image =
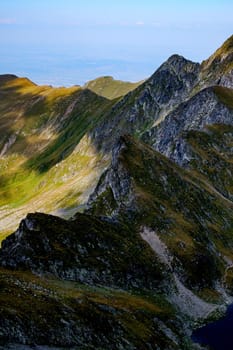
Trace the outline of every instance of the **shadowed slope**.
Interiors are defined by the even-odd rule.
[[[186,340],[182,328],[181,322],[175,315],[172,307],[161,295],[139,294],[112,288],[87,286],[73,282],[57,280],[50,278],[39,278],[27,272],[12,272],[0,268],[0,302],[1,306],[0,313],[0,323],[1,339],[0,349],[8,349],[8,344],[13,342],[12,349],[35,349],[35,344],[48,346],[67,348],[72,350],[81,349],[109,349],[116,350],[125,349],[130,350],[136,348],[178,350],[182,348]],[[191,345],[187,349],[193,349]]]
[[[182,281],[190,288],[201,290],[205,288],[213,288],[218,283],[224,283],[224,272],[227,267],[226,261],[233,261],[232,251],[233,243],[232,231],[233,225],[233,203],[227,200],[189,172],[182,170],[172,162],[149,147],[133,139],[129,136],[124,136],[116,147],[111,167],[102,176],[96,189],[89,201],[89,212],[100,215],[107,215],[130,223],[139,231],[146,227],[153,231],[163,241],[167,248],[172,260],[171,264],[174,271],[179,275],[182,270]]]

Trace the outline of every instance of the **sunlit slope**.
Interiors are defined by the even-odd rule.
[[[90,81],[86,83],[84,87],[89,89],[101,96],[111,99],[117,98],[125,95],[129,92],[133,90],[141,84],[142,82],[143,81],[134,83],[117,80],[110,76],[104,76]]]
[[[78,87],[64,88],[53,88],[49,86],[38,86],[25,78],[19,78],[9,75],[0,77],[0,196],[0,232],[5,232],[13,229],[21,218],[29,211],[40,210],[50,212],[60,208],[69,208],[76,207],[87,198],[105,165],[105,161],[96,151],[90,140],[86,135],[87,131],[91,130],[112,103],[108,100],[95,94],[89,90]]]

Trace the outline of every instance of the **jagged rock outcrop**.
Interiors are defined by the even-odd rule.
[[[128,133],[142,139],[152,145],[154,128],[158,126],[166,119],[170,120],[170,114],[177,113],[182,124],[186,112],[184,108],[191,98],[191,105],[195,101],[198,104],[200,98],[200,108],[203,114],[203,124],[205,119],[209,119],[208,114],[212,111],[207,111],[208,105],[211,110],[215,97],[206,96],[205,88],[211,95],[211,90],[215,85],[231,88],[233,87],[233,70],[232,66],[233,56],[233,40],[231,36],[211,57],[200,65],[187,60],[181,56],[177,55],[172,56],[143,84],[131,93],[126,96],[112,108],[110,112],[106,114],[102,123],[93,130],[91,134],[97,147],[109,153],[118,138],[123,134]],[[190,109],[189,122],[196,124],[190,120],[192,113],[196,113],[197,105],[193,112]],[[203,106],[204,98],[207,98],[206,102],[206,106]],[[181,143],[179,146],[181,149],[186,147]],[[193,96],[197,97],[193,100]]]
[[[219,88],[211,87],[203,90],[187,101],[181,104],[173,111],[158,125],[143,135],[144,141],[152,145],[152,147],[169,158],[181,166],[188,166],[194,157],[194,155],[190,146],[186,140],[187,133],[192,130],[208,132],[208,126],[218,124],[233,125],[233,109],[228,106],[221,101],[218,96],[219,92]]]
[[[105,116],[103,120],[93,131],[91,135],[95,143],[102,151],[109,152],[116,141],[122,134],[128,133],[140,136],[142,132],[151,127],[155,122],[164,117],[169,111],[187,98],[193,86],[197,83],[198,75],[200,67],[198,63],[194,63],[178,55],[173,55],[144,83],[132,92],[128,94],[109,111]]]
[[[126,140],[128,136],[121,136],[118,143],[115,146],[113,150],[111,166],[103,173],[94,192],[90,195],[87,206],[87,211],[93,212],[94,209],[95,214],[100,215],[104,213],[105,216],[115,217],[118,214],[119,210],[124,210],[128,212],[128,216],[132,212],[132,216],[136,210],[135,204],[136,204],[134,188],[130,173],[127,168],[123,161],[123,156],[121,161],[121,155],[126,151],[127,153],[127,142]]]
[[[94,194],[90,197],[89,206],[89,212],[98,215],[109,215],[116,219],[130,223],[136,230],[140,231],[142,226],[146,226],[156,232],[167,248],[172,259],[168,266],[179,275],[188,288],[198,290],[206,287],[215,289],[219,285],[224,284],[224,271],[228,267],[227,258],[233,245],[233,240],[228,233],[233,225],[233,203],[224,198],[216,191],[190,173],[178,167],[172,162],[146,145],[135,140],[130,136],[123,136],[117,146],[113,158],[112,167],[102,176]],[[223,240],[216,233],[220,230]],[[122,184],[119,185],[120,179],[122,174]]]
[[[161,287],[165,276],[162,266],[144,242],[132,231],[125,225],[109,222],[86,215],[82,214],[77,214],[76,219],[70,222],[56,217],[38,213],[34,214],[29,214],[21,223],[18,230],[4,241],[0,252],[0,265],[6,268],[15,269],[26,269],[38,274],[44,274],[49,273],[61,278],[91,284],[104,284],[110,286],[117,286],[127,288],[140,288],[153,289]]]

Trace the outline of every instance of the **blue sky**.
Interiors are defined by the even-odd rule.
[[[101,75],[111,75],[119,79],[135,81],[142,79],[152,74],[157,67],[173,53],[177,53],[195,61],[201,61],[207,57],[233,33],[233,1],[227,0],[196,0],[195,2],[167,0],[162,1],[150,0],[119,0],[115,1],[93,0],[0,0],[0,74],[11,73],[28,77],[37,83],[43,84],[62,85],[82,84],[86,81]]]

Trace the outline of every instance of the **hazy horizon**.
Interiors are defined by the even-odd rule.
[[[46,0],[35,1],[23,0],[1,0],[0,7],[0,44],[1,48],[0,65],[0,74],[9,73],[27,77],[38,84],[47,84],[56,86],[82,85],[86,82],[100,76],[112,76],[116,79],[131,81],[138,81],[148,77],[171,55],[177,53],[193,61],[200,62],[210,56],[232,33],[232,24],[233,2],[228,0],[216,1],[202,1],[198,0],[194,3],[188,3],[182,0],[178,1],[166,0],[162,2],[149,0],[140,1],[122,0],[112,3],[105,0]]]

